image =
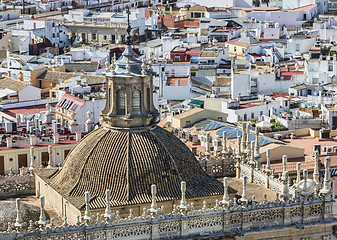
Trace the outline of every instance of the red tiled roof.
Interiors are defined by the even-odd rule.
[[[15,117],[16,115],[17,114],[21,114],[26,115],[37,114],[41,112],[46,110],[46,108],[45,104],[40,104],[42,105],[38,105],[23,107],[10,109],[6,109],[8,112],[10,116],[11,114],[9,113],[12,113]],[[54,107],[56,106],[56,103],[51,103],[51,106]]]

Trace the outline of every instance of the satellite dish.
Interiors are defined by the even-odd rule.
[[[45,113],[40,113],[39,116],[39,120],[42,121],[42,122],[44,125],[47,121],[47,115],[46,117]]]

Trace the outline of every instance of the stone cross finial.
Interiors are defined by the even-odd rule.
[[[297,162],[296,166],[297,176],[296,181],[296,185],[297,183],[298,185],[301,180],[301,163],[299,162]]]
[[[283,155],[282,158],[283,171],[282,174],[282,180],[284,180],[285,176],[286,169],[287,165],[287,155]]]
[[[269,147],[266,152],[266,159],[267,161],[266,166],[266,170],[271,170],[270,158],[271,150]]]
[[[248,198],[247,189],[247,176],[244,176],[243,178],[242,185],[243,189],[242,193],[242,197],[239,200],[240,203],[245,207],[249,204],[247,203],[251,200]]]
[[[49,160],[48,158],[48,164],[47,168],[52,168],[53,167],[52,154],[52,145],[49,145],[48,148],[48,156]]]
[[[126,69],[126,75],[130,75],[130,65],[129,58],[127,58]]]
[[[85,192],[85,214],[83,218],[86,222],[88,224],[90,223],[93,218],[93,216],[91,216],[89,204],[90,200],[90,192]]]
[[[331,187],[330,167],[331,161],[331,157],[329,156],[325,158],[325,173],[324,178],[323,187],[320,192],[324,197],[329,198],[331,197],[332,190]]]
[[[114,215],[111,211],[110,204],[110,191],[108,188],[106,191],[106,197],[105,202],[106,200],[106,205],[105,212],[103,216],[106,220],[110,221],[111,219],[115,214]]]
[[[320,178],[319,169],[319,165],[320,161],[319,156],[319,152],[316,150],[314,153],[314,160],[315,166],[314,164],[313,180],[317,183],[315,184],[319,184],[319,176]]]
[[[157,189],[155,184],[154,184],[152,185],[151,186],[151,191],[152,199],[151,208],[147,211],[152,215],[150,216],[155,217],[161,210],[161,209],[157,207],[156,199]]]
[[[47,219],[46,221],[44,206],[45,206],[45,200],[44,196],[40,196],[40,217],[38,223],[39,226],[40,224],[40,228],[43,229],[45,228],[48,223]]]
[[[30,165],[29,170],[33,170],[34,168],[34,147],[30,147]]]
[[[183,181],[181,183],[181,192],[182,196],[181,198],[180,205],[178,207],[179,210],[183,212],[186,212],[189,207],[189,205],[187,203],[185,194],[186,192],[186,183],[187,182]]]
[[[22,221],[21,210],[21,200],[22,199],[18,198],[16,200],[16,211],[17,215],[15,224],[14,225],[15,227],[20,228],[24,227],[25,225],[26,224]]]
[[[289,172],[287,171],[286,170],[285,175],[283,186],[283,192],[281,196],[283,198],[284,202],[288,202],[292,195],[291,193],[290,195],[289,188]]]

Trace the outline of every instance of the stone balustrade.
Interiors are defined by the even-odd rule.
[[[0,199],[5,199],[18,196],[27,195],[31,195],[35,193],[35,179],[33,175],[27,174],[14,174],[10,171],[9,175],[4,176],[0,176]]]
[[[201,209],[196,210],[193,203],[188,204],[183,197],[179,206],[175,206],[172,212],[166,214],[162,208],[157,208],[156,197],[156,186],[152,185],[153,202],[150,209],[143,209],[143,215],[135,217],[131,209],[128,217],[121,218],[118,211],[111,213],[109,200],[106,202],[107,206],[104,214],[91,215],[89,205],[90,194],[86,192],[86,208],[84,217],[78,218],[78,222],[73,225],[68,224],[66,217],[62,226],[55,226],[52,220],[46,222],[44,211],[44,197],[40,197],[41,203],[41,213],[39,222],[22,223],[20,208],[21,199],[17,199],[17,218],[15,223],[9,223],[7,232],[0,233],[0,239],[121,239],[173,239],[204,237],[214,237],[234,235],[242,236],[248,232],[285,227],[293,227],[302,228],[307,225],[327,223],[333,221],[332,209],[333,199],[315,194],[305,198],[299,195],[285,201],[280,201],[278,193],[276,200],[272,202],[265,201],[261,203],[254,202],[254,198],[245,204],[240,204],[240,200],[234,199],[233,204],[223,201],[216,201],[214,208],[208,208],[205,201]],[[185,194],[184,182],[182,182],[182,197]],[[111,192],[107,189],[107,199]]]

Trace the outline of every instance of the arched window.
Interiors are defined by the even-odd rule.
[[[147,110],[150,111],[151,101],[150,88],[147,88],[147,93],[146,91],[147,97]]]
[[[140,115],[141,113],[141,92],[138,90],[134,90],[132,93],[132,113],[135,114]]]
[[[120,115],[125,115],[125,94],[123,90],[118,90],[116,96],[117,110],[117,114]]]

